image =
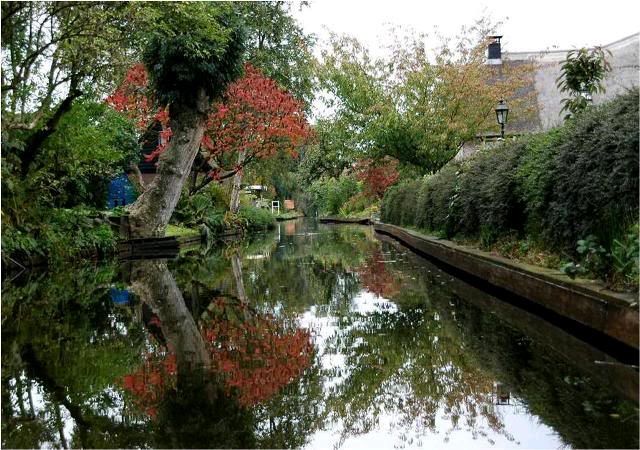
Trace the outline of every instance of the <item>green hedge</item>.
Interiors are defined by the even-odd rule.
[[[338,215],[342,206],[351,198],[362,191],[361,183],[352,176],[343,175],[338,178],[324,178],[314,181],[306,191],[306,199],[308,214],[312,211],[316,212],[320,215]]]
[[[483,244],[489,245],[501,236],[514,235],[534,240],[550,250],[576,255],[577,241],[591,236],[607,249],[613,248],[616,240],[623,239],[638,219],[638,149],[639,145],[638,118],[639,93],[637,88],[604,105],[593,107],[556,129],[505,143],[499,146],[483,149],[467,160],[450,162],[436,174],[397,185],[388,190],[382,202],[381,217],[384,222],[420,228],[445,237],[462,236],[480,239]]]

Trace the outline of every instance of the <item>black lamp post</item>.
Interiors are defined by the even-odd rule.
[[[505,101],[501,99],[495,109],[497,121],[501,126],[501,138],[504,139],[504,128],[507,121],[508,114],[509,110],[507,105]]]

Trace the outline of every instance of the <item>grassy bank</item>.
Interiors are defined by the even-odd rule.
[[[481,248],[542,265],[562,267],[567,274],[599,277],[615,288],[635,289],[638,284],[638,93],[636,89],[607,104],[592,108],[558,128],[480,151],[469,159],[459,162],[452,161],[435,174],[394,186],[384,196],[380,218],[385,222],[411,227],[444,237],[477,245]]]
[[[287,212],[280,214],[274,216],[276,221],[283,221],[295,219],[299,218],[304,217],[304,214],[300,212],[294,211],[289,211],[291,212]]]

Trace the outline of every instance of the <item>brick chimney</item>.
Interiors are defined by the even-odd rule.
[[[503,37],[500,35],[493,36],[489,36],[488,55],[487,64],[492,65],[502,65],[501,50],[501,46],[500,39]]]

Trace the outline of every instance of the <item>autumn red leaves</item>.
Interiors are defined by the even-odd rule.
[[[311,364],[314,348],[309,331],[301,329],[271,315],[256,313],[247,305],[232,298],[214,298],[198,323],[210,357],[211,367],[204,368],[213,376],[218,375],[227,394],[236,397],[239,405],[247,407],[266,401],[278,394],[286,385],[300,377]],[[145,356],[144,363],[134,373],[124,376],[121,381],[122,387],[133,395],[134,402],[141,411],[152,417],[156,416],[159,405],[168,390],[175,389],[178,370],[175,351],[169,347]]]
[[[213,104],[207,122],[206,130],[201,142],[201,150],[208,161],[210,169],[209,176],[214,179],[220,179],[224,173],[239,171],[253,160],[271,157],[281,151],[296,157],[298,148],[311,136],[311,130],[304,114],[302,104],[275,82],[250,65],[245,65],[244,76],[229,85],[222,99]],[[157,146],[153,152],[146,156],[149,161],[154,160],[166,147],[172,135],[170,117],[170,106],[157,108],[148,87],[148,76],[143,64],[136,64],[129,70],[120,86],[105,100],[109,105],[133,120],[142,132],[153,124],[159,124],[161,129]],[[239,166],[236,159],[224,157],[237,152],[244,152],[243,163]],[[234,161],[231,167],[226,160]]]

